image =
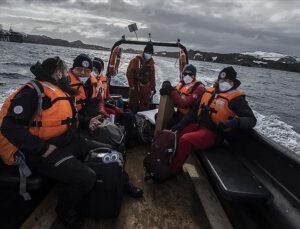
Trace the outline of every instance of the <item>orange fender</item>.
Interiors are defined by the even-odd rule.
[[[112,53],[110,58],[109,67],[108,72],[109,70],[109,75],[112,76],[116,75],[118,73],[118,69],[120,65],[120,61],[122,49],[118,46],[116,47],[115,47]]]
[[[187,58],[185,53],[181,48],[179,55],[179,69],[181,75],[182,72],[184,67],[187,63]]]

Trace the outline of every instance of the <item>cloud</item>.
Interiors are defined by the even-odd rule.
[[[135,38],[134,34],[129,33],[127,25],[136,22],[139,28],[138,36],[146,38],[150,31],[154,40],[169,41],[176,41],[177,38],[181,38],[183,43],[189,48],[218,52],[230,52],[253,51],[258,50],[280,52],[300,56],[300,46],[298,45],[300,38],[299,24],[300,20],[300,2],[296,0],[281,1],[277,0],[267,0],[263,1],[251,0],[247,1],[235,0],[156,0],[148,1],[126,0],[57,0],[53,1],[39,0],[15,0],[9,1],[5,0],[6,4],[0,3],[1,23],[6,24],[12,23],[14,28],[29,33],[45,34],[49,36],[71,40],[80,39],[85,42],[106,46],[110,46],[124,34],[128,37]]]

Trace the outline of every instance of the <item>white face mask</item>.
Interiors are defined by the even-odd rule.
[[[92,74],[95,78],[96,77],[99,75],[97,72],[93,71]]]
[[[90,78],[88,77],[79,77],[80,81],[85,84],[88,79]]]
[[[221,92],[230,90],[233,86],[229,83],[227,82],[223,82],[219,83],[219,89]]]
[[[144,53],[144,57],[146,61],[150,60],[152,58],[152,54],[146,53]]]
[[[192,82],[193,80],[193,78],[191,76],[187,75],[185,76],[184,76],[183,80],[185,84],[188,84]]]

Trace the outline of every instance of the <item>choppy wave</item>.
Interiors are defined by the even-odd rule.
[[[300,156],[300,135],[296,132],[294,131],[293,126],[291,126],[280,120],[278,116],[274,115],[265,116],[255,111],[254,112],[257,119],[257,124],[255,128],[256,130],[271,139],[294,152],[299,156]]]
[[[32,78],[30,77],[29,76],[17,73],[12,73],[0,72],[1,79],[2,78],[17,79]]]
[[[15,61],[16,62],[1,62],[1,64],[10,66],[19,67],[17,66],[24,67],[29,67],[33,64],[31,63],[27,63]]]
[[[15,92],[16,89],[14,88],[11,89],[3,91],[1,91],[0,102],[0,106],[1,108],[4,102],[7,98],[8,96]]]

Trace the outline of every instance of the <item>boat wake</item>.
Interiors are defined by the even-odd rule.
[[[274,115],[265,116],[255,111],[254,112],[257,119],[257,124],[254,129],[269,138],[283,146],[289,149],[295,153],[299,156],[300,156],[300,144],[299,146],[300,139],[300,135],[296,132],[294,131],[293,126],[291,126],[280,120],[278,116]]]

